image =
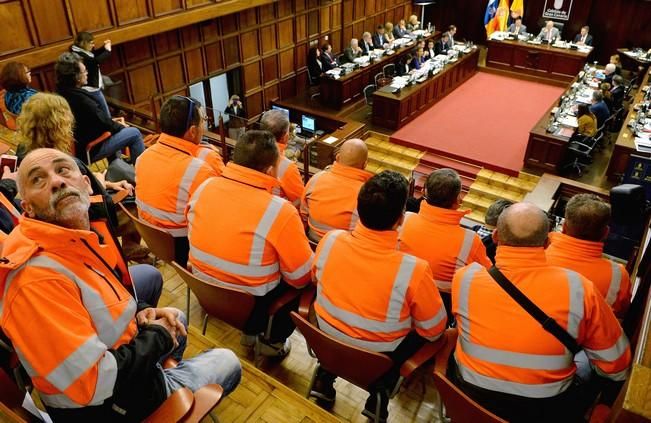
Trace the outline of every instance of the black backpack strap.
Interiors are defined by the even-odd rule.
[[[575,355],[582,349],[571,335],[557,323],[554,319],[550,317],[526,296],[510,281],[509,281],[497,267],[493,266],[489,270],[490,275],[507,294],[512,298],[529,314],[537,321],[539,322],[544,329],[555,337]]]

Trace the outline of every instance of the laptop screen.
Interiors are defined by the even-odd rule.
[[[315,118],[306,115],[302,115],[302,123],[301,125],[304,130],[308,132],[314,133],[315,131]]]

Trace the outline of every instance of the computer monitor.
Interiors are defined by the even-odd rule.
[[[285,108],[276,105],[272,105],[272,109],[275,110],[279,110],[285,113],[289,119],[289,110]]]
[[[302,122],[301,124],[303,132],[311,134],[314,134],[316,130],[315,123],[315,118],[307,115],[302,115]]]

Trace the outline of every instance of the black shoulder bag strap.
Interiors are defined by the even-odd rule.
[[[571,335],[557,323],[554,319],[550,317],[526,296],[510,281],[509,281],[497,267],[493,266],[488,270],[491,276],[506,293],[510,296],[548,332],[555,337],[575,355],[582,349]]]

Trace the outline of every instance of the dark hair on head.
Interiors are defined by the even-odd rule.
[[[599,102],[603,100],[603,94],[602,92],[597,90],[598,91],[593,91],[593,93],[592,98],[597,102]]]
[[[0,85],[8,91],[16,91],[28,86],[29,82],[27,76],[28,66],[22,63],[13,61],[5,65],[0,73]]]
[[[321,48],[321,50],[325,52],[326,51],[332,46],[328,43],[324,43]]]
[[[313,47],[309,49],[308,54],[308,59],[312,60],[316,60],[318,56],[317,53],[318,49],[319,51],[318,47]]]
[[[442,208],[451,208],[456,202],[461,190],[461,181],[459,176],[456,171],[448,168],[444,168],[432,172],[427,179],[425,186],[426,188],[426,202],[431,205]]]
[[[369,179],[361,188],[357,199],[357,208],[361,222],[366,227],[370,229],[383,231],[392,229],[404,213],[406,203],[408,194],[408,182],[406,178],[398,172],[385,170]]]
[[[75,53],[67,52],[60,55],[57,60],[54,67],[56,80],[57,89],[64,88],[75,88],[81,79],[81,69],[80,65],[82,61],[81,57]]]
[[[199,125],[201,120],[200,107],[202,106],[200,102],[193,98],[176,95],[169,98],[162,106],[160,112],[159,121],[162,132],[172,136],[182,138],[183,136],[192,125]],[[189,113],[190,106],[193,107],[191,121],[189,125],[187,121]]]
[[[448,27],[448,31],[452,31],[456,29],[457,27],[455,25],[451,25]]]
[[[275,138],[271,132],[259,130],[249,130],[240,136],[235,146],[233,154],[233,163],[261,172],[265,172],[270,167],[275,165],[279,157],[279,153]]]
[[[586,115],[590,113],[588,105],[583,103],[579,103],[577,110],[577,117],[582,117],[580,116]]]
[[[77,33],[75,38],[74,43],[77,47],[82,47],[82,45],[90,42],[94,40],[94,36],[89,32],[83,31]]]
[[[498,199],[491,204],[488,208],[485,215],[485,224],[492,226],[496,226],[499,217],[504,210],[514,203],[510,201],[505,199]]]
[[[624,84],[624,78],[620,75],[615,75],[612,79],[614,85],[620,86]]]
[[[385,29],[384,26],[385,25],[380,24],[377,26],[377,30],[384,29]]]
[[[444,32],[441,36],[442,40],[444,38],[449,38],[449,34],[448,32]]]
[[[570,199],[567,204],[565,210],[565,226],[568,235],[584,240],[593,241],[598,241],[602,240],[611,218],[611,206],[599,197],[593,194],[577,194]]]

